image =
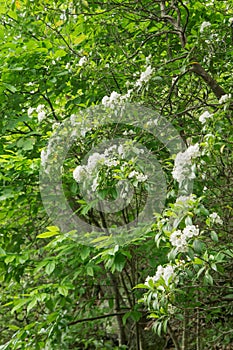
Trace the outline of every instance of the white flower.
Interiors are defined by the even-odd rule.
[[[38,105],[36,109],[36,111],[38,114],[38,121],[41,122],[44,118],[45,120],[46,114],[46,113],[44,109],[45,107],[45,105],[41,104],[42,105]]]
[[[44,110],[45,106],[46,105],[41,104],[37,106],[36,111],[38,113],[43,110]]]
[[[67,17],[65,12],[64,10],[62,14],[61,12],[60,19],[62,20],[66,20]]]
[[[39,123],[43,121],[44,120],[46,116],[46,112],[42,110],[42,112],[41,110],[38,114],[38,119]]]
[[[133,91],[133,89],[129,89],[126,94],[122,96],[123,99],[127,99],[130,98],[131,94]]]
[[[230,25],[232,25],[233,21],[233,17],[230,17],[232,18],[228,18],[230,19],[228,20]]]
[[[160,279],[163,273],[164,269],[160,264],[157,268],[156,275],[154,276],[154,280],[157,281]]]
[[[164,269],[163,274],[163,278],[167,286],[168,285],[168,281],[169,283],[170,278],[174,276],[174,270],[173,266],[169,265],[167,265]]]
[[[206,121],[208,119],[212,117],[212,113],[211,115],[208,111],[205,111],[204,113],[200,115],[199,120],[203,125]]]
[[[86,170],[85,166],[79,166],[81,165],[77,166],[73,172],[73,177],[76,182],[81,182],[83,177],[86,175]]]
[[[82,56],[84,57],[81,57],[78,63],[79,66],[83,66],[87,61],[87,57],[86,56]]]
[[[47,155],[45,150],[42,150],[41,153],[41,165],[44,167],[46,163],[47,159]]]
[[[140,78],[136,81],[135,86],[139,86],[139,88],[141,87],[143,83],[147,83],[150,79],[154,69],[149,65],[144,72],[141,73]]]
[[[170,240],[171,244],[175,247],[180,251],[185,251],[186,247],[187,244],[185,235],[183,235],[181,230],[176,230],[178,231],[174,231],[170,236]]]
[[[181,183],[186,179],[191,179],[195,178],[195,174],[193,172],[191,167],[192,165],[192,159],[198,157],[200,153],[198,144],[193,145],[195,146],[189,146],[185,152],[179,152],[176,156],[172,173],[174,179]]]
[[[188,206],[190,205],[186,202],[195,200],[195,195],[193,194],[188,195],[190,196],[180,196],[176,199],[176,203],[181,203],[185,205],[189,205]]]
[[[119,163],[120,162],[114,159],[107,159],[104,161],[105,162],[103,163],[109,167],[113,166],[117,166]]]
[[[147,276],[147,277],[144,284],[149,287],[149,280],[152,280],[153,282],[153,277],[149,276]]]
[[[197,142],[197,144],[189,146],[185,152],[185,153],[191,161],[192,158],[197,158],[200,154],[199,145]]]
[[[148,276],[146,280],[145,284],[148,285],[148,281],[151,280],[155,283],[161,278],[164,280],[166,285],[168,285],[171,278],[174,280],[175,274],[174,267],[170,265],[165,266],[167,267],[162,267],[160,264],[157,268],[155,276],[152,277]]]
[[[96,167],[97,163],[103,162],[103,164],[105,160],[105,156],[103,153],[102,155],[96,152],[97,153],[94,153],[89,157],[87,166],[87,170],[90,171],[91,171]]]
[[[212,221],[214,223],[222,225],[223,223],[223,222],[219,215],[215,212],[211,214],[210,213],[209,217]]]
[[[209,22],[203,22],[201,25],[200,30],[201,34],[203,32],[205,28],[211,26],[211,23]]]
[[[151,53],[150,55],[146,57],[146,63],[149,64],[152,56],[151,57]]]
[[[184,231],[178,230],[174,231],[170,236],[170,241],[172,245],[178,249],[178,251],[182,252],[186,251],[187,244],[187,240],[193,237],[194,236],[198,236],[199,234],[199,229],[197,226],[193,225],[188,225],[182,230]]]
[[[31,117],[32,113],[34,112],[35,108],[29,107],[28,112],[27,110],[28,117]]]
[[[143,182],[147,180],[148,176],[143,174],[138,174],[137,176],[136,174],[136,178],[139,182]]]
[[[223,104],[227,102],[231,97],[231,94],[226,94],[222,96],[221,97],[219,100],[219,104]]]
[[[102,104],[106,107],[110,106],[109,105],[109,102],[110,98],[108,96],[104,96],[102,99]]]
[[[128,176],[128,178],[132,178],[137,175],[140,174],[136,171],[134,170],[130,172]]]
[[[121,95],[118,93],[114,91],[113,91],[110,96],[110,102],[114,102],[118,100]]]
[[[192,238],[194,236],[198,236],[199,234],[199,228],[193,225],[189,225],[185,227],[183,231],[184,236],[187,238]]]
[[[85,137],[86,133],[92,129],[87,127],[86,127],[82,127],[84,128],[81,128],[81,132],[80,133],[82,137]]]
[[[102,104],[106,107],[114,108],[115,104],[116,104],[120,102],[121,94],[116,93],[118,92],[113,91],[110,96],[111,97],[105,96],[104,96],[102,100]]]
[[[130,91],[129,89],[125,95],[122,95],[114,91],[111,93],[110,97],[108,96],[104,96],[102,99],[102,103],[105,107],[109,107],[113,109],[117,104],[123,105],[122,104],[125,100],[129,99],[131,94],[133,90],[131,89]]]
[[[118,147],[118,151],[119,155],[124,157],[125,152],[124,151],[123,145],[119,145]]]
[[[56,122],[54,124],[53,122],[52,129],[54,130],[61,125],[59,124],[61,123]]]
[[[94,177],[93,183],[91,187],[93,192],[95,192],[98,185],[98,177],[96,177],[95,179]]]
[[[70,116],[70,121],[72,126],[78,125],[77,124],[77,120],[76,122],[77,118],[77,115],[73,114]]]

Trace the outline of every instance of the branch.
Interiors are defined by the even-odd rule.
[[[167,326],[168,332],[172,340],[176,350],[181,350],[178,340],[171,327],[169,323],[168,324]]]
[[[107,314],[99,316],[89,318],[85,318],[73,321],[69,323],[68,322],[68,326],[74,325],[80,323],[86,322],[93,321],[105,318],[117,316],[123,315],[127,312],[126,311],[122,312],[117,312],[109,314]]]
[[[44,22],[45,25],[59,36],[63,41],[71,52],[76,56],[81,57],[78,53],[78,52],[73,49],[69,44],[68,42],[58,29],[54,28],[50,25],[48,23]]]
[[[192,67],[190,70],[203,79],[211,89],[217,98],[220,99],[221,97],[222,96],[226,94],[226,93],[223,89],[217,82],[217,81],[213,79],[207,71],[197,62],[193,62],[191,63]]]
[[[51,109],[52,113],[53,116],[56,121],[59,122],[59,121],[58,117],[57,117],[51,101],[45,94],[41,93],[41,95],[48,103]]]
[[[176,32],[179,36],[181,43],[182,47],[185,48],[187,41],[187,39],[185,33],[185,28],[182,27],[181,22],[181,16],[179,8],[172,6],[175,10],[177,14],[177,19],[171,16],[166,13],[166,8],[165,1],[161,1],[160,4],[161,15],[161,19],[165,21],[165,22],[169,22],[172,25]],[[184,25],[187,26],[187,23]],[[186,17],[186,21],[188,20]]]

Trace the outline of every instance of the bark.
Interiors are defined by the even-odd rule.
[[[169,336],[170,336],[172,340],[176,350],[181,350],[178,340],[172,329],[170,325],[168,324],[167,328]]]
[[[183,329],[182,340],[182,350],[187,350],[188,348],[188,323],[189,319],[188,314],[188,312],[185,308],[184,313]]]
[[[211,89],[217,98],[220,99],[223,95],[227,94],[226,93],[220,85],[218,84],[216,80],[212,78],[208,72],[197,62],[191,62],[192,66],[191,71],[192,71],[197,75],[201,77],[207,84]]]
[[[124,327],[122,318],[122,314],[120,314],[120,295],[117,280],[116,276],[110,273],[110,275],[109,273],[113,285],[112,289],[115,297],[115,310],[118,324],[119,332],[119,346],[128,344],[127,343],[127,340]]]

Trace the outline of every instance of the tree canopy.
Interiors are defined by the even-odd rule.
[[[232,329],[233,217],[232,199],[233,195],[233,105],[232,101],[233,41],[233,2],[208,0],[147,0],[133,1],[111,0],[105,1],[7,0],[0,2],[1,73],[0,90],[0,288],[0,350],[49,349],[125,349],[132,350],[173,349],[180,350],[231,349],[233,345]]]

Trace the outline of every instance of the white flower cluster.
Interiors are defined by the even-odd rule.
[[[129,131],[125,130],[123,133],[124,136],[130,135],[134,135],[136,133],[134,131],[130,129]]]
[[[87,58],[88,57],[85,56],[81,57],[78,63],[78,66],[82,66],[87,62]]]
[[[87,161],[87,165],[80,165],[75,168],[73,172],[73,177],[76,182],[80,183],[85,180],[89,179],[92,180],[92,191],[95,191],[99,184],[98,182],[99,172],[101,166],[114,167],[120,164],[121,160],[123,160],[129,146],[120,144],[121,145],[113,145],[107,149],[101,154],[96,152],[89,156]],[[135,181],[134,185],[136,186],[138,182],[144,182],[147,180],[147,176],[140,172],[133,170],[127,175],[124,175],[130,179],[134,179]],[[128,162],[122,162],[120,167],[121,171],[126,173],[126,169],[128,166]],[[131,147],[134,153],[139,152],[135,146]]]
[[[29,117],[31,117],[34,111],[36,111],[38,119],[38,121],[39,123],[43,121],[46,117],[46,113],[45,106],[44,104],[41,104],[36,107],[38,108],[29,107],[28,111],[27,112]]]
[[[49,166],[50,165],[46,164],[50,155],[51,155],[51,150],[49,146],[48,146],[46,150],[44,148],[41,152],[41,164],[44,169],[46,173],[49,173]]]
[[[52,129],[53,130],[54,130],[58,128],[61,124],[59,122],[55,122],[54,124],[53,122]]]
[[[135,86],[139,87],[140,89],[143,85],[143,83],[147,83],[149,81],[154,70],[149,64],[144,72],[141,72],[140,78],[136,81]]]
[[[114,91],[112,92],[110,96],[104,96],[102,100],[102,104],[106,107],[109,107],[113,109],[116,107],[114,106],[121,105],[123,101],[124,102],[128,100],[129,99],[131,94],[133,90],[131,89],[124,95],[122,95]]]
[[[38,114],[38,121],[40,122],[44,120],[46,116],[46,113],[44,107],[45,109],[45,105],[41,104],[43,105],[38,105],[36,109],[36,111]]]
[[[148,176],[138,172],[134,170],[130,172],[128,176],[128,178],[132,178],[135,177],[138,182],[145,182],[147,180]]]
[[[36,108],[30,107],[29,108],[27,112],[29,119],[31,117],[35,109]]]
[[[176,276],[174,268],[172,265],[167,265],[166,267],[162,267],[160,264],[157,268],[156,274],[153,277],[149,276],[147,277],[145,281],[145,285],[149,286],[149,280],[152,280],[153,283],[155,283],[161,278],[163,279],[166,285],[170,285],[169,284],[170,281],[175,279]]]
[[[191,168],[192,166],[192,159],[194,159],[198,157],[200,153],[198,144],[193,145],[195,146],[189,146],[185,152],[179,152],[176,156],[174,166],[172,173],[174,179],[180,184],[186,179],[191,179],[195,178],[195,175]]]
[[[150,119],[146,122],[145,126],[146,128],[150,127],[154,127],[157,126],[159,121],[157,117],[156,119]]]
[[[106,159],[104,154],[100,154],[97,152],[96,152],[92,154],[88,159],[87,165],[81,165],[77,166],[73,172],[73,178],[74,178],[76,182],[81,182],[86,176],[91,174],[93,170],[97,167],[97,164],[105,164],[105,161]]]
[[[219,100],[219,104],[224,104],[231,98],[231,94],[226,94],[222,96],[221,97]]]
[[[177,230],[173,232],[170,236],[170,241],[173,246],[177,248],[178,251],[183,252],[186,250],[187,244],[187,240],[193,237],[194,236],[198,236],[199,234],[199,229],[197,226],[193,225],[188,225],[183,230]]]
[[[114,109],[116,105],[120,105],[126,101],[130,99],[133,89],[129,89],[125,95],[122,95],[114,91],[112,92],[110,96],[104,96],[102,99],[102,103],[105,107],[109,107],[112,109]],[[140,78],[136,81],[137,82],[133,85],[138,88],[138,90],[145,84],[149,81],[151,77],[154,70],[149,64],[151,56],[146,57],[146,70],[142,72],[141,73]]]
[[[223,223],[223,222],[219,215],[215,212],[211,214],[210,213],[209,217],[213,223],[219,224],[222,225]]]
[[[200,115],[199,120],[203,125],[205,123],[207,119],[211,118],[213,115],[214,114],[211,114],[207,111],[204,112],[204,113]]]
[[[211,24],[210,22],[206,22],[204,21],[201,25],[200,30],[201,34],[204,30],[204,29],[212,25]]]
[[[196,198],[194,194],[190,194],[189,196],[179,196],[176,200],[176,204],[181,204],[188,207],[192,207],[193,206],[188,203],[190,200],[191,202],[195,200],[195,198]]]

